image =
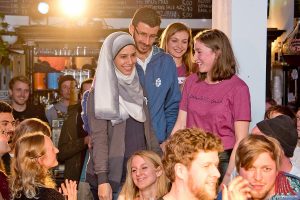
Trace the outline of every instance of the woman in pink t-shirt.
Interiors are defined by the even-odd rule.
[[[220,156],[220,164],[219,169],[221,173],[221,181],[224,176],[223,182],[228,183],[230,175],[234,167],[235,151],[240,141],[248,135],[249,123],[251,119],[250,104],[250,96],[248,87],[245,82],[240,79],[236,74],[236,61],[229,41],[226,35],[220,31],[215,29],[201,32],[194,37],[195,62],[197,63],[199,72],[188,77],[184,85],[181,103],[177,121],[172,132],[173,133],[179,129],[187,127],[198,127],[208,131],[212,132],[220,137],[224,146],[225,151]]]
[[[183,84],[185,80],[185,78],[196,71],[196,67],[192,61],[192,38],[191,29],[184,24],[179,22],[178,22],[168,25],[168,26],[163,32],[161,36],[160,45],[161,48],[163,49],[172,56],[176,64],[178,77],[178,81],[179,85]]]

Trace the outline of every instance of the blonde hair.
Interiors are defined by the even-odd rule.
[[[186,72],[186,76],[190,75],[192,73],[196,72],[197,68],[195,67],[194,67],[192,51],[193,46],[192,41],[193,43],[191,29],[184,24],[179,22],[177,22],[175,23],[169,24],[167,27],[163,32],[160,39],[160,48],[164,49],[166,53],[167,52],[168,54],[167,44],[170,39],[174,34],[178,32],[183,31],[187,32],[189,36],[188,41],[188,46],[187,50],[184,54],[182,60],[186,67],[185,72]]]
[[[238,147],[236,151],[235,163],[238,173],[240,169],[240,168],[244,168],[247,170],[251,167],[260,154],[264,153],[268,153],[272,159],[276,163],[276,167],[278,171],[279,169],[281,164],[281,160],[283,153],[282,149],[278,141],[274,138],[265,135],[261,135],[251,134],[245,138],[240,142]]]
[[[133,200],[137,197],[139,196],[139,188],[137,188],[133,181],[131,169],[132,161],[135,156],[139,156],[146,160],[150,161],[154,166],[156,169],[159,168],[162,170],[162,174],[158,177],[156,182],[157,192],[156,197],[159,198],[163,196],[168,192],[169,188],[169,181],[164,172],[161,159],[156,153],[152,151],[143,150],[141,151],[135,152],[130,158],[127,163],[127,171],[126,180],[122,188],[120,195],[121,197],[122,195],[125,200]]]
[[[51,137],[51,130],[48,124],[45,122],[37,118],[31,118],[27,119],[23,120],[25,121],[20,122],[16,128],[12,139],[11,146],[12,151],[15,147],[16,142],[20,137],[25,135],[28,133],[37,132],[41,132],[45,135]]]
[[[46,136],[41,132],[31,132],[18,139],[16,143],[15,150],[15,154],[12,160],[11,174],[10,183],[11,194],[12,198],[20,198],[22,194],[29,198],[34,198],[37,194],[37,188],[40,187],[55,188],[55,184],[48,170],[38,163],[38,158],[39,158],[46,154],[45,146],[45,140]]]

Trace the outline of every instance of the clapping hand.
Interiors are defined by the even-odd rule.
[[[63,195],[67,197],[67,200],[77,200],[77,185],[76,181],[74,181],[66,179],[65,182],[66,183],[62,183],[60,189],[59,187],[59,192],[63,194]]]

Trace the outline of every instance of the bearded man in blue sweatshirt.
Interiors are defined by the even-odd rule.
[[[141,84],[144,89],[144,94],[147,98],[147,104],[150,114],[153,128],[159,142],[162,143],[167,139],[172,130],[177,118],[181,96],[179,88],[176,67],[175,63],[172,57],[157,46],[153,45],[157,38],[157,35],[160,28],[161,19],[154,9],[144,7],[146,8],[141,8],[136,11],[132,19],[129,29],[130,34],[133,36],[137,50],[137,70]]]

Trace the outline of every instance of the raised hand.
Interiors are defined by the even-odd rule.
[[[59,190],[63,195],[67,197],[67,200],[77,200],[77,185],[76,181],[74,181],[66,179],[64,184],[63,182],[61,185],[61,188]]]
[[[223,186],[222,195],[222,200],[246,200],[249,198],[251,198],[250,191],[249,182],[245,179],[239,176],[230,181],[230,182],[228,186],[227,187],[224,183],[222,186]]]

